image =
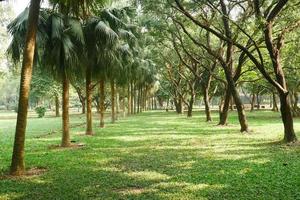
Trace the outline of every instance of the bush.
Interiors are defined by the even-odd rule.
[[[46,108],[42,106],[38,106],[40,107],[36,107],[35,110],[38,115],[38,118],[43,118],[44,117],[46,112]]]

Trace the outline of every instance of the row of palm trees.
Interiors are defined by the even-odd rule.
[[[22,52],[23,56],[18,117],[17,122],[13,155],[10,173],[13,175],[21,175],[25,173],[24,154],[24,146],[29,92],[33,66],[40,67],[43,72],[52,76],[62,84],[62,138],[61,147],[69,147],[71,144],[70,140],[69,119],[69,98],[70,80],[78,78],[85,79],[86,87],[86,135],[93,135],[92,116],[92,90],[96,87],[92,86],[94,82],[99,83],[100,101],[100,127],[104,127],[104,86],[107,81],[111,86],[112,122],[115,122],[115,101],[116,87],[128,89],[128,109],[131,114],[133,111],[133,100],[135,96],[135,91],[139,91],[140,97],[143,92],[145,99],[150,87],[155,81],[154,73],[155,69],[154,64],[148,60],[141,47],[139,39],[141,33],[138,27],[131,24],[128,15],[130,8],[118,9],[99,9],[91,13],[87,6],[91,1],[82,1],[82,10],[71,1],[66,4],[59,1],[57,2],[59,6],[52,9],[39,9],[40,1],[31,1],[30,8],[26,8],[18,17],[9,24],[8,29],[13,37],[8,51],[14,61],[16,62],[20,61]],[[125,106],[125,95],[122,102]],[[28,36],[24,40],[24,35]]]

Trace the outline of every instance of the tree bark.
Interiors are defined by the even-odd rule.
[[[128,111],[127,112],[129,116],[131,113],[132,107],[131,106],[132,102],[131,93],[131,84],[128,84],[128,95],[127,93],[128,99],[127,97],[128,101],[127,104],[128,102]]]
[[[100,102],[100,128],[104,128],[105,125],[104,120],[105,104],[104,106],[105,102],[105,83],[104,79],[101,79],[99,85]]]
[[[59,117],[60,115],[60,109],[59,111],[60,104],[59,97],[57,93],[55,96],[55,109],[56,117]]]
[[[130,93],[131,98],[129,99],[131,99],[130,103],[131,105],[131,109],[130,113],[133,114],[134,114],[134,109],[135,111],[134,106],[135,106],[134,101],[135,101],[134,98],[135,94],[134,96],[134,86],[132,82],[131,83],[130,89],[131,95]]]
[[[111,83],[110,81],[111,87],[111,123],[115,123],[115,118],[116,120],[115,115],[115,83],[114,79],[111,79]]]
[[[208,122],[212,121],[210,106],[209,99],[209,90],[207,88],[203,88],[204,95],[203,98],[205,106],[206,122]]]
[[[260,103],[259,92],[257,92],[256,96],[257,110],[260,110]]]
[[[122,105],[122,109],[123,117],[126,117],[126,90],[124,86],[123,87],[123,96]]]
[[[254,110],[255,102],[256,96],[254,92],[252,93],[251,104],[251,110],[249,111],[253,112]]]
[[[275,92],[272,92],[273,104],[273,106],[272,111],[277,112],[279,111],[277,103],[276,96]]]
[[[248,132],[248,123],[246,117],[246,115],[244,109],[243,104],[241,100],[237,90],[236,87],[233,87],[231,93],[232,91],[232,95],[237,109],[239,121],[241,129],[239,130],[242,132]]]
[[[28,103],[30,88],[31,81],[32,77],[32,69],[35,49],[37,28],[39,12],[40,4],[40,0],[31,0],[30,4],[28,21],[24,52],[23,55],[23,60],[21,74],[20,86],[19,99],[17,120],[16,124],[15,137],[12,158],[10,169],[10,174],[16,176],[24,175],[25,171],[24,152],[26,127],[27,125]]]
[[[226,92],[224,97],[224,101],[223,105],[220,110],[219,117],[219,121],[218,125],[227,125],[227,121],[228,115],[229,105],[231,94],[230,90],[227,87]]]
[[[61,146],[64,147],[69,147],[71,143],[70,142],[69,123],[69,84],[70,84],[67,76],[64,72],[63,75],[63,91],[62,112],[62,123],[63,125],[62,130],[63,128],[62,135],[62,139]]]
[[[133,89],[133,104],[134,102],[133,109],[133,113],[136,114],[137,112],[137,105],[138,107],[137,98],[137,94],[136,85]]]
[[[93,135],[92,124],[92,74],[91,69],[88,65],[88,67],[86,71],[86,103],[87,107],[86,118],[86,135]]]
[[[209,91],[211,83],[211,77],[212,77],[210,74],[207,78],[207,81],[206,79],[205,84],[202,84],[203,98],[205,106],[206,122],[208,122],[212,121],[210,106]]]
[[[189,102],[188,108],[187,117],[192,117],[193,106],[194,102],[193,98],[191,98]]]
[[[281,92],[279,92],[280,102],[280,107],[281,115],[284,126],[284,141],[287,142],[293,142],[297,141],[297,137],[296,137],[293,125],[293,119],[291,107],[289,97],[289,95]]]
[[[116,88],[116,111],[115,120],[118,120],[120,112],[120,102],[119,99],[120,101],[120,96],[118,90],[118,88]]]
[[[140,87],[138,87],[137,92],[137,113],[140,113],[141,100],[141,96]]]
[[[81,107],[82,111],[81,109],[81,114],[86,114],[86,103],[85,102],[87,101],[84,100],[82,102],[81,100],[82,109]],[[78,111],[79,111],[79,110],[78,109]]]
[[[291,95],[292,103],[291,101],[292,105],[292,109],[293,117],[299,117],[300,115],[300,108],[298,106],[299,96],[298,98],[298,93],[297,91],[293,91],[292,93],[291,91]]]

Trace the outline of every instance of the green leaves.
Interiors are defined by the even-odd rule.
[[[110,25],[105,24],[103,21],[99,21],[95,27],[95,32],[97,40],[100,44],[102,44],[106,45],[111,46],[115,45],[118,39],[118,37],[117,33],[112,30],[109,26]]]

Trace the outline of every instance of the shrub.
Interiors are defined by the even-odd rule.
[[[42,106],[38,106],[40,107],[36,107],[35,110],[38,115],[38,118],[43,118],[44,117],[46,112],[46,108]]]

